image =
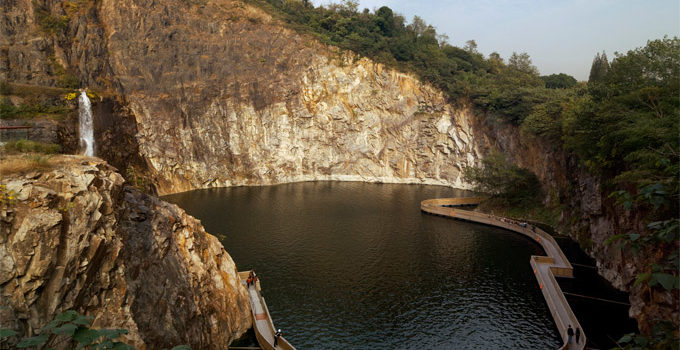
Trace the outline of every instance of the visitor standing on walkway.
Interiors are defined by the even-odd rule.
[[[577,327],[575,333],[575,338],[577,345],[579,342],[579,340],[581,335],[581,331],[579,327]]]
[[[274,347],[276,347],[278,342],[279,337],[283,334],[282,333],[281,329],[278,329],[276,333],[274,335]]]
[[[572,328],[570,324],[568,327],[567,333],[568,337],[568,343],[570,343],[572,342],[572,338],[574,334],[574,330]]]

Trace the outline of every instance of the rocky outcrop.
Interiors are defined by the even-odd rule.
[[[639,227],[640,219],[618,211],[607,198],[603,198],[598,180],[580,169],[577,162],[546,140],[528,138],[512,126],[490,122],[466,109],[450,106],[442,93],[410,76],[323,45],[289,30],[263,12],[238,0],[105,0],[92,2],[37,1],[38,6],[56,19],[68,19],[64,28],[48,33],[40,24],[40,13],[30,0],[0,1],[0,78],[20,83],[51,85],[59,83],[58,63],[79,79],[80,83],[117,97],[118,103],[95,103],[97,141],[104,157],[126,174],[131,163],[163,194],[207,187],[268,184],[309,180],[350,180],[441,184],[465,188],[460,168],[477,163],[487,149],[497,148],[509,154],[518,165],[534,170],[544,185],[548,203],[564,205],[562,225],[598,262],[600,272],[621,289],[631,290],[632,314],[640,319],[657,317],[678,320],[676,299],[652,295],[633,286],[634,277],[645,265],[644,258],[634,257],[604,243],[608,236]]]
[[[385,69],[365,59],[344,67],[336,66],[321,56],[300,79],[305,82],[289,99],[260,107],[221,96],[204,102],[210,106],[204,112],[194,111],[186,117],[187,123],[180,126],[178,119],[159,116],[149,110],[162,110],[156,101],[146,102],[131,96],[131,108],[138,119],[140,151],[150,163],[161,193],[175,192],[215,186],[254,185],[316,180],[335,180],[424,183],[467,187],[461,177],[462,167],[475,164],[481,155],[469,123],[469,114],[451,108],[441,93],[418,83],[412,77]]]
[[[5,176],[0,182],[18,195],[17,201],[0,209],[0,310],[0,328],[13,328],[27,335],[33,333],[62,311],[72,309],[94,317],[94,327],[123,328],[130,330],[126,340],[137,347],[168,348],[182,343],[197,348],[222,348],[250,328],[249,304],[246,291],[240,284],[234,263],[217,239],[204,231],[199,221],[188,215],[178,207],[141,193],[135,189],[124,185],[123,178],[111,167],[96,158],[65,156],[52,160],[49,169]]]
[[[596,261],[598,272],[616,288],[628,292],[631,305],[629,312],[630,316],[637,319],[640,330],[648,334],[656,320],[667,320],[680,325],[680,301],[677,296],[677,291],[668,292],[660,288],[647,288],[644,283],[635,285],[636,275],[647,272],[651,262],[657,261],[660,251],[644,251],[634,255],[629,249],[621,249],[617,243],[611,244],[606,241],[617,233],[640,232],[644,230],[644,213],[627,211],[616,205],[614,199],[608,198],[601,187],[600,179],[583,168],[573,156],[556,146],[554,141],[521,134],[517,127],[480,118],[475,123],[473,128],[477,133],[485,135],[484,140],[492,142],[484,147],[497,149],[509,155],[515,163],[534,172],[540,180],[546,196],[545,205],[559,205],[561,209],[559,231],[572,237]]]
[[[312,180],[346,180],[430,183],[465,187],[460,171],[463,166],[475,164],[480,155],[467,113],[451,107],[441,92],[421,83],[413,77],[323,46],[282,27],[262,12],[236,1],[209,1],[202,8],[180,0],[140,1],[104,1],[101,7],[101,21],[107,34],[111,68],[137,120],[140,152],[148,161],[160,194],[217,186],[250,185]]]
[[[136,127],[115,135],[135,138],[149,174],[161,194],[218,186],[266,184],[311,180],[349,180],[440,184],[467,187],[461,178],[461,167],[476,164],[481,154],[476,137],[470,126],[471,113],[452,107],[441,92],[420,82],[413,77],[323,45],[286,29],[260,10],[238,1],[133,0],[115,1],[106,0],[74,8],[45,0],[43,8],[50,9],[52,15],[69,19],[67,28],[50,36],[40,32],[35,13],[6,13],[6,18],[33,24],[33,31],[4,33],[4,41],[8,47],[35,56],[53,57],[53,61],[71,69],[81,82],[95,88],[108,89],[126,102],[126,113],[136,119]],[[7,58],[15,69],[4,73],[12,81],[27,83],[49,81],[51,72],[46,70],[31,74],[32,69],[11,55]],[[21,44],[40,37],[49,44],[34,48]],[[17,0],[25,7],[30,7],[29,0]],[[113,159],[105,158],[121,168]]]

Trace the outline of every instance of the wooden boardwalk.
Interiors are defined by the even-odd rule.
[[[259,280],[253,285],[248,288],[246,281],[249,275],[250,271],[239,272],[240,281],[248,290],[251,307],[251,312],[253,323],[253,328],[258,342],[261,348],[267,350],[281,349],[284,350],[296,350],[283,336],[279,338],[277,346],[274,348],[274,334],[276,330],[264,299],[261,295],[261,286]]]
[[[573,277],[573,268],[552,236],[537,227],[530,225],[522,225],[511,220],[486,214],[455,208],[457,206],[479,204],[481,198],[471,197],[462,198],[446,198],[425,200],[421,202],[421,210],[427,213],[500,227],[530,237],[542,246],[548,256],[531,256],[530,263],[535,275],[542,293],[547,303],[555,323],[564,343],[560,349],[584,349],[586,341],[586,335],[572,311],[555,277]],[[572,343],[568,343],[567,329],[569,325],[575,330],[581,328],[581,336],[578,344],[572,338]]]

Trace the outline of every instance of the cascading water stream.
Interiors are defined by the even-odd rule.
[[[81,148],[84,144],[85,151],[85,155],[90,156],[94,156],[94,144],[93,123],[93,119],[91,109],[91,103],[85,91],[82,91],[79,98],[79,128]]]

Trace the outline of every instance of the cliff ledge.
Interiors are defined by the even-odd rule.
[[[175,345],[186,344],[197,349],[224,347],[250,327],[250,308],[246,291],[240,284],[234,262],[215,237],[205,232],[200,222],[176,206],[143,194],[134,188],[125,185],[122,177],[108,164],[96,158],[62,156],[51,159],[47,168],[12,174],[3,174],[0,183],[17,198],[0,209],[0,328],[12,328],[25,335],[32,335],[60,312],[70,309],[94,317],[94,328],[126,328],[130,332],[125,340],[138,348],[169,348]]]

